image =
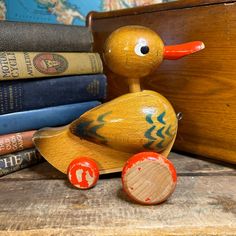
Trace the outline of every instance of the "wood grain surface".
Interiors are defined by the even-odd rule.
[[[110,13],[92,13],[88,18],[92,29],[94,33],[95,43],[95,50],[102,54],[104,42],[111,32],[121,26],[132,24],[137,24],[149,27],[159,33],[165,44],[168,45],[182,43],[189,41],[200,40],[204,42],[206,46],[204,50],[198,53],[176,61],[165,61],[155,72],[152,76],[147,77],[142,80],[142,88],[158,91],[166,97],[172,104],[177,112],[182,112],[183,118],[179,124],[179,128],[175,148],[180,150],[226,161],[236,163],[236,83],[235,79],[236,75],[236,69],[235,65],[236,57],[236,44],[234,39],[236,34],[236,18],[235,14],[236,10],[236,1],[218,1],[200,0],[198,1],[180,1],[175,3],[161,4],[147,7],[124,10]],[[108,99],[111,99],[129,91],[125,80],[115,75],[105,67],[105,72],[108,76],[109,94]]]
[[[153,206],[144,206],[136,204],[130,201],[121,189],[121,181],[118,175],[100,179],[96,187],[87,191],[79,190],[72,188],[62,174],[54,169],[46,162],[31,168],[20,171],[0,179],[0,235],[236,235],[236,191],[235,187],[236,175],[235,167],[215,162],[209,162],[205,160],[198,160],[188,156],[172,153],[169,158],[175,163],[179,177],[176,191],[164,204]]]

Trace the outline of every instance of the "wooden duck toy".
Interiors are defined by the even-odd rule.
[[[83,189],[90,188],[95,185],[100,174],[122,171],[122,181],[125,192],[135,201],[142,204],[156,204],[164,201],[171,195],[175,188],[177,178],[174,166],[167,158],[176,137],[178,122],[175,112],[168,100],[158,93],[153,91],[141,91],[139,79],[149,74],[165,59],[177,59],[200,50],[204,48],[204,44],[198,41],[174,46],[165,46],[160,38],[154,31],[142,26],[126,26],[118,29],[109,36],[104,46],[104,61],[111,70],[117,74],[127,78],[130,92],[104,104],[92,109],[67,126],[59,128],[47,128],[40,130],[35,134],[33,139],[36,147],[46,160],[63,173],[67,173],[70,181],[74,186]]]

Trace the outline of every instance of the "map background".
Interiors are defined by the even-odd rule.
[[[79,25],[85,25],[85,18],[89,11],[109,11],[119,9],[128,8],[159,3],[172,1],[174,0],[107,0],[44,0],[0,0],[0,20],[19,21],[33,22],[50,23],[68,24]]]

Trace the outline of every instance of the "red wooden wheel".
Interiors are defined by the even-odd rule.
[[[123,169],[122,174],[122,181],[123,187],[126,193],[134,200],[142,204],[157,204],[162,202],[166,200],[173,192],[176,186],[177,177],[175,169],[172,163],[168,159],[161,155],[157,153],[153,152],[142,152],[133,156],[128,160]]]
[[[72,161],[69,166],[67,172],[68,178],[71,184],[77,188],[82,189],[88,189],[96,185],[97,182],[99,177],[99,169],[96,163],[96,162],[89,158],[85,157],[81,157]]]

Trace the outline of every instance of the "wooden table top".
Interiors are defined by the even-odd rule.
[[[0,178],[0,235],[37,235],[135,235],[236,235],[236,166],[225,165],[207,160],[193,158],[171,152],[170,158],[175,165],[179,176],[176,191],[164,204],[153,206],[145,206],[134,204],[126,197],[121,188],[121,182],[119,174],[100,179],[96,187],[90,190],[83,191],[72,188],[66,179],[66,176],[57,171],[46,162],[38,165]]]

